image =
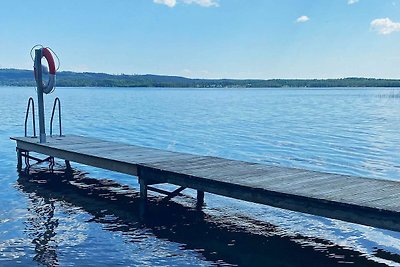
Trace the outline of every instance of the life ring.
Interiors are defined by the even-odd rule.
[[[42,57],[44,57],[47,61],[49,68],[49,78],[46,84],[42,82],[42,84],[38,84],[38,86],[40,86],[44,93],[49,94],[53,89],[55,85],[56,77],[56,71],[55,62],[51,53],[50,49],[43,47],[45,48],[41,48],[42,52]],[[37,79],[36,66],[34,66],[34,70],[35,78],[36,82],[38,83]]]

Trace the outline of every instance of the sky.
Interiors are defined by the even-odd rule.
[[[0,0],[0,68],[14,68],[31,69],[33,65],[29,53],[35,43],[50,47],[59,55],[61,63],[60,70],[103,72],[115,74],[150,74],[173,75],[198,78],[253,78],[260,79],[283,78],[334,78],[353,77],[400,78],[400,0],[203,0],[43,0],[39,1],[25,0]]]

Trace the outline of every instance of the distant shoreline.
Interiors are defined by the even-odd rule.
[[[57,73],[57,87],[98,87],[141,88],[151,87],[162,88],[366,88],[370,87],[391,88],[400,88],[400,79],[355,78],[357,77],[335,79],[270,79],[266,80],[256,79],[194,79],[176,76],[168,76],[147,74],[145,75],[116,75],[101,73],[84,72],[84,73],[66,71]],[[33,75],[31,70],[10,69],[0,69],[0,86],[35,86]]]

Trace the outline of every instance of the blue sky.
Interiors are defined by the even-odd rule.
[[[61,60],[61,70],[88,71],[113,73],[140,74],[150,73],[205,78],[315,78],[364,77],[400,78],[400,0],[205,0],[50,0],[35,1],[27,0],[0,1],[0,68],[32,68],[29,52],[34,43],[49,46],[57,52]]]

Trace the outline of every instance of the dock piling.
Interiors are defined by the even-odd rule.
[[[197,207],[199,208],[203,206],[204,204],[204,191],[198,190],[197,191]]]
[[[139,216],[142,221],[143,219],[144,221],[147,210],[147,194],[148,188],[147,181],[143,178],[139,176],[140,194],[139,212]]]
[[[66,169],[69,170],[73,169],[72,168],[69,160],[65,160]]]
[[[140,196],[141,200],[146,201],[147,201],[147,192],[148,190],[146,180],[140,177],[139,176],[140,192]]]
[[[18,148],[16,149],[17,155],[17,169],[19,173],[22,169],[22,153],[20,149]]]

